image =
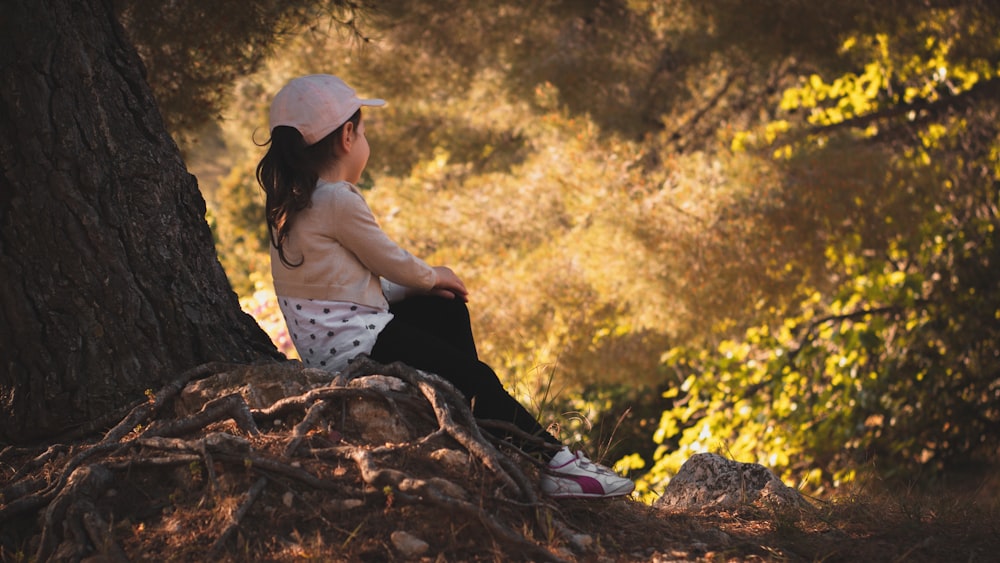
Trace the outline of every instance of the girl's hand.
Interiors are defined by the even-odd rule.
[[[464,302],[468,302],[468,292],[464,284],[461,280],[450,268],[443,266],[437,266],[433,268],[437,276],[437,282],[430,292],[431,294],[446,298],[456,298],[460,299]]]

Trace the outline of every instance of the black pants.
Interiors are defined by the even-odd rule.
[[[410,297],[389,307],[394,317],[379,335],[370,355],[373,360],[386,364],[400,361],[414,368],[433,373],[452,383],[473,406],[473,414],[478,418],[510,422],[525,433],[539,437],[550,444],[560,444],[558,440],[545,430],[531,414],[505,390],[492,368],[479,360],[472,332],[469,313],[465,303],[460,300],[428,296]],[[490,429],[491,433],[529,451],[544,453],[538,448],[500,430]]]

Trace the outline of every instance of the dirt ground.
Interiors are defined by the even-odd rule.
[[[752,506],[726,511],[664,513],[634,500],[541,500],[536,506],[518,503],[493,494],[499,482],[475,464],[462,476],[445,470],[429,457],[432,447],[405,447],[391,454],[393,468],[416,478],[440,478],[461,485],[464,497],[482,509],[482,514],[523,538],[523,543],[495,535],[476,515],[365,483],[354,464],[336,459],[303,460],[299,467],[331,484],[324,489],[270,469],[227,460],[216,462],[210,478],[205,467],[194,461],[163,466],[140,463],[117,465],[114,482],[93,504],[105,525],[107,545],[84,548],[82,556],[116,550],[124,560],[203,561],[208,553],[216,560],[291,561],[305,559],[329,561],[500,561],[556,559],[592,561],[1000,561],[1000,526],[997,517],[995,490],[977,497],[966,493],[949,499],[924,493],[903,497],[859,496],[832,501],[812,501],[816,511],[785,513]],[[0,560],[31,561],[38,550],[40,525],[44,512],[3,524]],[[393,534],[402,530],[428,544],[418,556],[407,555],[394,545]],[[260,453],[277,450],[287,437],[276,431],[260,438],[254,446]],[[264,476],[267,484],[246,512],[237,517],[251,488]],[[215,545],[229,528],[232,532],[219,548]],[[74,546],[76,541],[68,534],[62,541]],[[52,468],[38,468],[39,478]]]
[[[178,421],[160,411],[158,425],[124,420],[122,434],[65,444],[2,449],[0,463],[0,561],[70,560],[77,561],[590,561],[824,561],[1000,561],[1000,479],[995,471],[977,471],[936,487],[891,492],[869,484],[827,499],[810,499],[810,510],[747,505],[735,509],[668,513],[629,498],[610,500],[555,500],[542,497],[536,487],[538,466],[517,452],[500,452],[464,431],[459,415],[423,386],[430,407],[421,408],[419,395],[397,397],[390,402],[396,411],[408,410],[410,440],[376,444],[360,439],[366,433],[344,417],[343,400],[386,400],[338,387],[297,397],[279,416],[296,424],[279,424],[277,411],[254,410],[250,420],[228,409],[204,419]]]

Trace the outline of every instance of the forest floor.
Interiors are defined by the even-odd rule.
[[[553,500],[538,495],[536,465],[522,455],[499,453],[462,430],[460,413],[423,381],[404,373],[412,386],[422,388],[431,408],[413,393],[361,387],[328,387],[290,398],[279,408],[253,410],[253,422],[228,407],[196,420],[162,413],[137,425],[134,417],[123,420],[124,434],[106,433],[103,439],[34,448],[5,448],[0,456],[0,561],[70,560],[79,561],[618,561],[851,561],[1000,561],[1000,479],[995,471],[973,472],[935,486],[893,492],[871,485],[824,500],[809,499],[810,509],[790,509],[747,504],[733,509],[667,512],[629,498],[609,500]],[[392,443],[359,439],[369,433],[348,418],[360,412],[346,404],[384,405],[387,395],[393,411],[407,418],[411,439]]]
[[[846,500],[818,503],[816,512],[788,514],[751,506],[728,510],[666,513],[632,500],[591,501],[579,500],[544,501],[539,507],[493,506],[493,515],[499,524],[521,532],[555,560],[607,562],[634,561],[666,562],[670,561],[975,562],[1000,560],[1000,533],[995,492],[976,497],[914,494],[897,497],[859,495]],[[177,479],[143,472],[120,483],[103,507],[116,506],[123,519],[106,523],[124,557],[102,556],[89,561],[300,561],[536,561],[549,559],[541,551],[533,552],[495,536],[466,514],[438,506],[393,502],[391,495],[370,490],[355,498],[360,504],[344,503],[342,494],[277,485],[266,489],[241,519],[238,528],[221,551],[211,550],[243,497],[214,496],[198,485],[177,489]],[[29,522],[5,527],[0,561],[34,561],[38,538],[14,546],[15,528],[38,528]],[[393,533],[403,530],[427,543],[426,551],[410,556],[395,545]],[[232,479],[230,486],[249,486],[253,476]],[[545,526],[558,519],[570,535]],[[56,552],[54,560],[67,560],[69,553]],[[90,555],[108,551],[97,546]]]

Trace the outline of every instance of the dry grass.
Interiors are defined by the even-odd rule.
[[[232,420],[224,417],[169,443],[184,447],[172,450],[154,440],[123,439],[115,448],[88,458],[86,464],[103,467],[114,478],[93,489],[59,485],[66,493],[30,510],[12,509],[20,500],[38,497],[66,471],[68,461],[94,444],[77,443],[47,452],[5,449],[0,459],[0,555],[0,561],[31,561],[38,552],[57,560],[98,556],[99,561],[301,561],[493,561],[558,560],[603,562],[634,561],[976,562],[1000,560],[1000,478],[994,468],[952,474],[930,486],[891,487],[875,481],[812,503],[812,509],[780,509],[749,505],[731,509],[667,513],[632,500],[524,500],[478,458],[470,455],[468,463],[443,464],[431,455],[442,448],[462,450],[456,442],[436,431],[432,416],[409,416],[418,438],[391,446],[364,444],[342,412],[333,411],[304,437],[294,455],[286,448],[296,437],[289,425],[261,424],[258,433],[249,435]],[[362,449],[382,470],[398,477],[387,486],[365,474],[356,454]],[[407,555],[392,539],[401,530],[428,544],[421,556]],[[222,446],[210,451],[208,436],[241,436],[239,456]],[[513,457],[526,477],[537,479],[537,468],[522,457]],[[444,501],[433,502],[434,491],[447,493]],[[396,398],[395,406],[416,405]]]
[[[868,487],[825,501],[814,501],[815,511],[788,512],[747,505],[736,510],[665,513],[632,500],[544,502],[533,507],[500,501],[489,492],[496,485],[486,473],[474,468],[465,476],[445,475],[459,482],[493,516],[560,559],[587,561],[927,561],[995,561],[1000,550],[996,477],[980,475],[977,486],[947,487],[891,493]],[[399,502],[390,491],[366,489],[353,466],[316,461],[304,464],[305,469],[344,485],[341,490],[318,490],[274,476],[217,559],[247,561],[393,561],[406,560],[392,544],[392,532],[405,530],[429,543],[426,561],[507,561],[537,559],[491,536],[481,523],[429,504]],[[218,464],[214,484],[206,479],[204,468],[193,465],[170,468],[146,468],[124,473],[111,492],[100,499],[97,509],[108,516],[111,534],[129,560],[202,561],[259,474],[250,468]],[[4,561],[28,561],[34,550],[31,522],[3,527],[0,559]],[[411,474],[443,474],[418,448],[402,454],[395,465]],[[261,452],[284,441],[281,434],[266,434],[256,446]]]

